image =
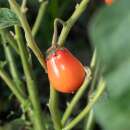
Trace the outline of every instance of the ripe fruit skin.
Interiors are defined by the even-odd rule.
[[[65,93],[72,93],[78,89],[81,85],[84,80],[85,76],[85,71],[83,66],[76,57],[75,57],[65,48],[58,48],[51,54],[47,57],[47,62],[48,76],[51,83],[54,88],[58,91]]]
[[[112,5],[113,1],[114,0],[105,0],[105,3],[108,5]]]

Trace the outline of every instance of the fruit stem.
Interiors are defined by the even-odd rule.
[[[52,41],[52,47],[55,46],[53,47],[57,46],[57,42],[58,32],[58,28],[57,27],[59,22],[63,27],[64,25],[64,21],[60,20],[62,19],[56,18],[54,21],[54,31]]]
[[[75,23],[81,15],[85,10],[89,2],[89,0],[82,0],[80,4],[77,4],[75,10],[71,16],[64,24],[60,35],[58,41],[58,45],[63,46],[68,35],[70,31],[70,30]]]

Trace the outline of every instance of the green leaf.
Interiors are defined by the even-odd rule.
[[[130,0],[117,0],[113,5],[108,7],[108,6],[103,7],[99,10],[97,14],[95,14],[90,24],[89,32],[91,41],[92,41],[93,46],[97,49],[97,56],[98,58],[101,62],[101,69],[100,69],[105,80],[107,85],[107,96],[105,95],[101,98],[103,99],[99,101],[95,107],[95,112],[97,120],[105,130],[129,130],[130,128],[130,123],[129,119],[130,115],[130,106],[129,102],[130,96]]]
[[[20,25],[20,21],[19,20],[14,12],[7,8],[0,8],[0,29],[2,29],[15,25]]]

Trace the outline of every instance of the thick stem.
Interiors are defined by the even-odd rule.
[[[45,14],[48,3],[48,1],[45,1],[41,2],[41,3],[38,13],[37,17],[32,29],[32,33],[33,37],[35,37],[39,29],[42,22],[42,20]]]
[[[67,120],[71,114],[74,108],[77,104],[79,100],[85,91],[87,87],[91,80],[91,74],[90,70],[87,70],[86,68],[86,77],[83,83],[80,88],[77,92],[73,98],[65,111],[65,112],[62,119],[62,125],[66,125],[65,124]]]
[[[85,10],[89,1],[90,0],[82,0],[82,1],[79,5],[78,3],[74,12],[71,16],[65,23],[61,32],[58,42],[59,45],[63,46],[68,35],[70,30],[75,23],[81,15]]]
[[[103,93],[105,89],[105,85],[106,85],[103,79],[101,79],[98,86],[97,90],[94,97],[92,98],[88,104],[79,114],[79,115],[70,122],[69,123],[65,128],[62,129],[65,130],[70,130],[71,129],[78,123],[89,113],[92,108],[96,103],[99,98],[100,98]]]
[[[38,59],[40,63],[45,70],[45,72],[46,70],[47,72],[45,59],[42,53],[38,47],[32,35],[32,33],[26,17],[24,13],[22,13],[20,7],[16,2],[15,0],[9,0],[10,5],[11,7],[14,11],[18,17],[21,23],[25,33],[25,37],[27,41],[28,45]]]
[[[51,85],[50,86],[50,93],[49,104],[48,104],[51,115],[55,129],[56,130],[61,130],[62,128],[60,114],[58,107],[58,97],[57,93]]]
[[[18,45],[20,53],[22,63],[26,79],[27,83],[28,90],[30,99],[33,107],[34,109],[34,124],[36,129],[39,130],[45,130],[45,126],[44,125],[42,115],[43,117],[42,112],[40,105],[40,100],[38,94],[37,85],[36,87],[35,77],[34,79],[33,75],[30,64],[29,65],[27,51],[24,43],[23,40],[20,29],[17,25],[15,28],[16,36],[16,38]]]

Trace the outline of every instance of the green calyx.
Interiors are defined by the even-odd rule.
[[[56,53],[57,50],[64,50],[64,47],[62,47],[58,45],[54,46],[51,46],[46,52],[46,59],[48,59],[52,54]]]

